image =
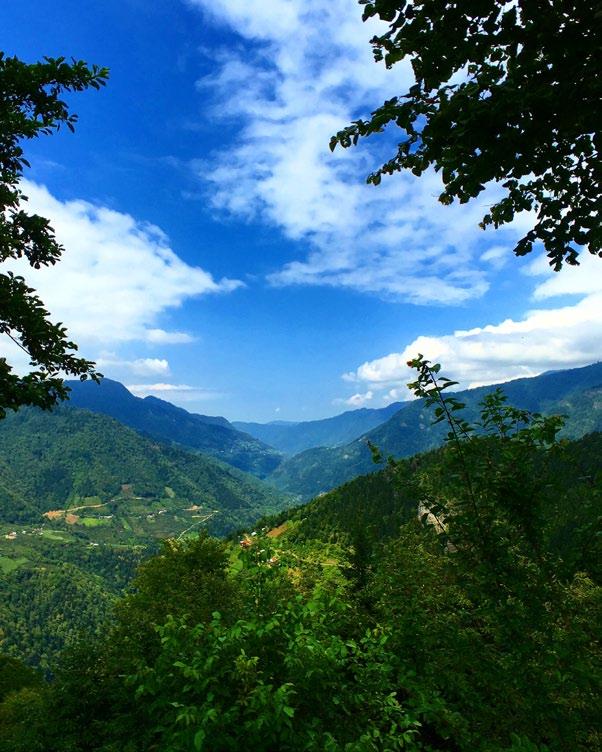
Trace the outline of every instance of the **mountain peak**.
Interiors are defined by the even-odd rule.
[[[222,417],[205,416],[192,413],[167,401],[152,396],[141,398],[131,394],[122,383],[105,378],[98,384],[91,382],[68,381],[67,385],[71,390],[69,403],[73,406],[110,416],[147,435],[163,441],[179,444],[210,455],[238,468],[262,477],[271,472],[281,461],[281,455],[271,447],[238,430]]]

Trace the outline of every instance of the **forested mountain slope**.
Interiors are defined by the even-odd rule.
[[[293,455],[313,447],[332,447],[347,443],[385,422],[400,409],[402,403],[394,403],[386,407],[375,409],[365,408],[348,411],[336,416],[320,420],[291,423],[274,422],[265,424],[257,423],[233,422],[234,427],[246,432],[286,454]]]
[[[0,652],[16,657],[44,670],[55,668],[60,651],[72,646],[84,636],[88,639],[100,635],[111,617],[115,604],[133,578],[136,567],[143,558],[157,551],[154,545],[127,546],[119,543],[96,544],[76,533],[66,533],[47,527],[40,534],[22,526],[6,526],[0,523],[0,597]],[[17,538],[10,541],[3,536],[16,532]]]
[[[118,604],[114,620],[66,653],[53,682],[40,682],[17,663],[0,660],[11,672],[0,700],[0,752],[89,752],[167,750],[291,750],[450,752],[584,752],[599,748],[599,664],[600,542],[597,523],[600,513],[602,434],[558,445],[541,421],[522,432],[470,437],[437,450],[389,465],[383,472],[361,477],[291,513],[264,519],[228,543],[205,537],[170,542],[140,567],[133,589]],[[445,525],[422,524],[417,518],[419,498],[441,514]],[[49,600],[37,589],[41,609]]]
[[[82,515],[91,515],[95,518],[111,512],[113,533],[130,516],[150,514],[163,507],[168,510],[161,518],[182,521],[167,530],[165,522],[157,525],[165,533],[174,533],[189,518],[181,510],[194,504],[200,510],[216,513],[211,527],[221,533],[244,518],[250,521],[267,508],[277,507],[284,502],[281,495],[255,478],[208,457],[154,441],[106,416],[62,406],[50,414],[34,409],[23,409],[0,423],[0,463],[2,467],[0,519],[9,522],[40,522],[45,512],[82,507]],[[158,535],[143,523],[143,534]]]
[[[368,442],[377,446],[385,456],[404,457],[435,448],[443,443],[447,430],[443,424],[433,425],[431,412],[426,410],[420,400],[405,405],[391,418],[380,426],[343,447],[310,449],[285,461],[269,477],[277,487],[307,499],[329,490],[359,475],[375,470]],[[602,364],[598,363],[582,368],[543,374],[537,377],[514,380],[500,385],[510,402],[517,407],[547,414],[565,414],[567,418],[563,436],[575,438],[592,431],[602,430]],[[467,404],[466,415],[469,420],[474,420],[478,412],[477,405],[484,395],[492,391],[496,387],[481,387],[457,393],[457,397]]]
[[[264,512],[277,510],[288,502],[282,494],[257,479],[212,458],[176,447],[160,444],[106,416],[65,406],[49,413],[25,407],[0,423],[0,640],[5,639],[3,648],[44,666],[83,629],[91,633],[100,628],[118,594],[122,592],[143,552],[155,549],[155,540],[205,528],[220,536],[243,524],[250,524]]]
[[[224,417],[213,417],[191,413],[168,402],[150,396],[143,399],[132,395],[121,383],[104,378],[101,383],[72,381],[66,382],[70,389],[70,401],[73,406],[83,408],[110,416],[147,435],[168,443],[175,443],[208,454],[244,471],[263,477],[272,471],[281,461],[281,454],[250,435],[237,430]]]
[[[256,524],[276,529],[292,541],[320,540],[326,543],[339,543],[352,546],[365,554],[377,545],[396,537],[401,526],[416,517],[423,492],[420,486],[420,477],[437,476],[444,463],[448,447],[442,447],[426,453],[403,459],[373,473],[360,476],[305,504],[268,517]],[[537,466],[537,475],[548,480],[544,520],[550,545],[561,553],[569,540],[573,549],[588,557],[588,567],[594,565],[596,557],[585,539],[579,544],[579,537],[586,531],[595,528],[602,501],[602,432],[593,432],[579,439],[561,444],[548,453],[542,453]]]

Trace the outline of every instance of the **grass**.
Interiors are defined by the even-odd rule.
[[[81,517],[78,523],[88,528],[105,526],[109,526],[111,523],[111,521],[106,519],[95,517]]]
[[[101,504],[104,502],[99,496],[88,496],[82,497],[78,496],[74,496],[72,500],[68,503],[68,509],[75,508],[81,506],[89,506]]]
[[[28,559],[25,557],[19,557],[13,558],[5,556],[0,555],[0,572],[5,575],[7,575],[19,568],[28,562]]]
[[[44,538],[58,542],[69,543],[73,542],[74,538],[72,536],[53,530],[43,530],[41,534]]]

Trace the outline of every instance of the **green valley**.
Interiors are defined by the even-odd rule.
[[[20,585],[9,592],[9,602],[18,613],[25,609],[19,595],[28,579],[36,613],[15,623],[12,630],[27,646],[43,628],[50,647],[64,645],[52,679],[44,681],[13,658],[0,658],[8,674],[0,698],[0,752],[92,752],[209,752],[235,749],[349,752],[591,752],[602,740],[598,715],[601,552],[599,522],[602,509],[602,433],[592,433],[575,441],[556,438],[562,422],[510,406],[500,392],[481,398],[477,433],[451,393],[426,391],[433,374],[426,363],[415,361],[421,370],[417,390],[448,414],[449,437],[443,448],[391,462],[380,471],[355,479],[303,506],[268,514],[221,541],[204,534],[168,540],[139,566],[131,588],[118,597],[136,562],[136,551],[109,546],[81,548],[59,527],[52,529],[54,541],[18,534]],[[47,546],[46,564],[35,571],[22,561],[39,545]],[[106,573],[113,578],[113,590],[101,599],[98,586]],[[71,618],[85,630],[79,638],[63,629]],[[58,540],[75,564],[60,563]],[[16,657],[15,643],[5,639],[5,650]]]
[[[62,406],[49,414],[29,407],[7,417],[0,425],[0,602],[0,632],[2,649],[48,668],[62,648],[72,642],[79,631],[97,632],[108,616],[117,596],[122,593],[142,557],[154,552],[160,539],[194,536],[201,528],[221,536],[269,511],[275,511],[290,503],[287,497],[257,479],[215,459],[145,438],[112,418]]]
[[[243,520],[251,521],[266,508],[275,508],[285,503],[282,495],[254,478],[212,458],[148,439],[108,417],[62,406],[50,414],[28,408],[8,417],[0,426],[0,462],[2,473],[0,521],[44,525],[48,528],[88,535],[94,539],[127,542],[180,534],[187,527],[204,517],[211,532],[222,535]]]

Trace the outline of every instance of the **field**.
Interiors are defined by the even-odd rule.
[[[28,562],[28,558],[21,556],[13,558],[6,556],[0,554],[0,571],[3,575],[7,575],[16,570]]]

